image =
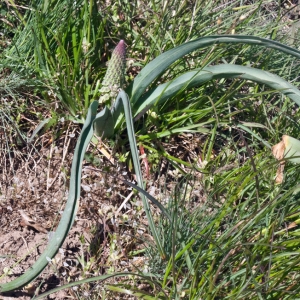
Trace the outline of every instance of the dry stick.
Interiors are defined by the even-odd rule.
[[[134,194],[133,190],[125,199],[120,206],[117,211],[115,215],[115,217],[116,219],[118,215],[121,210],[126,204],[132,196]]]
[[[103,155],[107,158],[112,165],[115,165],[115,162],[112,154],[110,152],[109,154],[109,149],[107,145],[104,143],[103,142],[101,138],[96,136],[95,136],[97,139],[99,143],[97,144],[96,145],[97,150]]]
[[[47,190],[48,192],[49,188],[50,172],[51,163],[52,155],[54,147],[52,142],[50,149],[49,157],[48,166],[47,175],[46,182],[47,186]]]

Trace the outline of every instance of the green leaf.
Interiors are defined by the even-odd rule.
[[[136,108],[136,103],[152,82],[161,75],[164,71],[168,69],[170,65],[187,54],[198,49],[222,43],[233,44],[249,44],[262,46],[275,49],[293,56],[300,58],[300,51],[275,41],[263,38],[253,36],[233,35],[218,35],[214,36],[204,37],[186,43],[172,49],[162,54],[146,65],[126,91],[127,91],[134,108]]]
[[[300,164],[300,140],[298,140],[292,137],[286,135],[282,137],[285,145],[284,157],[288,159],[288,161],[289,161],[296,164]]]
[[[35,263],[21,276],[8,283],[0,284],[0,293],[11,291],[24,286],[37,277],[49,263],[49,258],[52,259],[58,251],[65,239],[74,221],[78,206],[78,201],[80,197],[80,189],[82,166],[85,151],[93,135],[93,121],[96,117],[98,102],[94,101],[90,106],[88,112],[87,117],[78,140],[76,146],[73,159],[71,171],[69,194],[66,206],[56,231],[53,236],[49,241],[48,247],[46,249]]]
[[[117,99],[122,99],[124,110],[127,128],[128,135],[130,146],[135,171],[137,179],[138,186],[144,190],[144,185],[142,175],[138,152],[137,151],[137,145],[135,137],[133,122],[130,104],[127,94],[122,90],[121,90],[116,101],[120,101]],[[152,216],[150,207],[148,202],[144,194],[140,193],[142,200],[144,208],[149,224],[150,229],[156,244],[161,257],[165,258],[165,252],[162,245],[162,241],[160,239]]]
[[[153,236],[159,251],[162,257],[164,256],[164,251],[155,226],[151,212],[149,204],[143,192],[140,191],[144,189],[144,187],[142,175],[137,148],[131,111],[130,103],[127,94],[121,89],[111,111],[107,107],[99,113],[98,113],[94,122],[95,131],[98,136],[107,137],[112,136],[116,118],[121,114],[122,104],[124,110],[131,153],[138,184],[140,193],[141,196],[151,232]],[[162,211],[166,215],[169,217],[167,213],[159,203],[158,203],[154,198],[150,200],[155,203]]]
[[[136,105],[137,109],[135,115],[139,114],[146,111],[154,105],[161,104],[184,88],[186,89],[201,85],[213,79],[228,78],[238,78],[252,81],[267,85],[269,87],[287,96],[300,106],[300,91],[295,87],[280,77],[267,71],[243,66],[227,64],[223,64],[221,65],[211,66],[187,72],[184,74],[167,83],[159,85],[159,86],[150,90],[141,98],[137,101]]]
[[[94,121],[94,127],[96,135],[97,135],[102,138],[105,138],[110,137],[113,135],[114,131],[114,121],[111,110],[106,107],[102,110],[102,111],[98,113]]]

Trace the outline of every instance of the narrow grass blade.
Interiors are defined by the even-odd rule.
[[[45,125],[52,120],[51,118],[47,118],[43,120],[37,127],[33,132],[31,136],[27,141],[29,143],[31,143],[36,135],[44,126]]]
[[[118,178],[120,177],[115,177],[119,180],[121,180],[121,181],[135,189],[148,198],[152,203],[158,207],[161,211],[170,221],[171,222],[172,220],[170,215],[164,207],[163,205],[147,192],[142,188],[134,184],[129,181],[122,179]]]
[[[192,133],[209,133],[210,131],[210,129],[203,127],[202,126],[198,124],[194,124],[194,125],[187,126],[179,128],[175,128],[174,130],[166,130],[161,132],[155,133],[150,133],[146,135],[140,135],[139,137],[139,141],[145,140],[150,138],[153,139],[160,138],[168,136],[171,136],[172,134],[179,133],[187,132]]]

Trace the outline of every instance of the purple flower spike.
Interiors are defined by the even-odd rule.
[[[112,54],[111,59],[108,64],[108,67],[104,78],[102,82],[102,88],[100,89],[101,95],[99,102],[101,103],[106,102],[112,98],[115,98],[117,95],[118,89],[121,88],[124,81],[124,76],[126,65],[126,48],[124,40],[120,40],[120,41],[114,50]]]

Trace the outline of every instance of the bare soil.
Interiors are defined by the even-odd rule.
[[[41,146],[28,145],[19,149],[19,156],[17,153],[2,155],[0,169],[0,265],[1,283],[9,282],[23,274],[34,263],[45,248],[60,219],[68,194],[70,170],[78,131],[74,129],[72,133],[68,133],[63,137],[52,143],[49,133],[34,143]],[[82,190],[80,204],[75,223],[65,242],[57,255],[37,279],[31,284],[18,291],[9,293],[0,297],[0,299],[31,299],[34,293],[40,293],[61,285],[90,276],[95,276],[123,269],[130,271],[136,263],[137,259],[133,261],[127,258],[127,252],[133,248],[137,248],[140,243],[137,238],[130,238],[137,235],[137,231],[143,234],[147,230],[132,225],[129,216],[133,214],[138,218],[143,216],[139,201],[135,201],[135,193],[121,182],[102,172],[85,161],[82,176]],[[113,174],[128,178],[127,173],[123,168],[100,155],[101,169]],[[66,290],[47,299],[63,299],[76,297],[76,293],[72,290]],[[115,253],[111,253],[112,243],[115,248]],[[126,215],[126,224],[122,216]],[[89,293],[89,287],[86,287],[86,293]],[[97,152],[96,147],[89,146]]]
[[[148,246],[152,239],[148,232],[148,224],[143,209],[142,202],[134,191],[117,178],[121,178],[131,181],[135,179],[125,167],[114,160],[109,148],[103,144],[96,146],[91,144],[87,152],[92,157],[97,157],[97,161],[85,160],[83,164],[80,204],[75,222],[62,247],[46,268],[33,283],[17,291],[0,296],[0,299],[31,299],[33,295],[48,291],[56,287],[88,277],[121,271],[147,270],[148,262],[143,254],[130,255],[131,251],[139,250]],[[50,132],[38,138],[33,144],[20,147],[10,153],[6,152],[0,158],[0,275],[0,283],[9,282],[23,274],[37,259],[44,250],[51,237],[51,232],[55,231],[68,196],[70,172],[74,150],[80,129],[72,124],[61,137],[54,141]],[[142,162],[144,176],[147,180],[148,192],[164,204],[168,197],[162,193],[162,189],[173,190],[180,174],[166,167],[165,161],[161,159],[158,173],[149,174],[148,166]],[[198,160],[200,149],[201,139],[186,135],[183,140],[171,142],[179,146],[169,146],[170,153],[187,161]],[[87,284],[76,289],[69,289],[50,295],[46,299],[76,299],[83,295],[90,299],[99,299],[97,295],[103,290],[102,284]],[[193,195],[196,205],[205,200],[205,196],[201,186],[197,186]],[[147,285],[141,285],[139,289],[148,289]],[[112,280],[115,284],[119,279]],[[115,294],[111,299],[117,299]],[[135,299],[133,296],[125,299]],[[105,298],[109,299],[108,293]]]

